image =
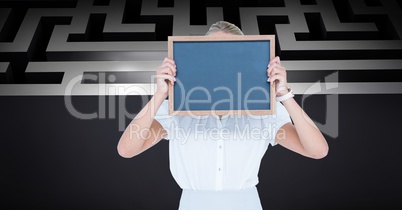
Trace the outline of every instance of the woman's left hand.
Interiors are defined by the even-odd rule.
[[[280,65],[280,59],[277,55],[275,58],[271,59],[268,65],[267,74],[268,78],[268,82],[276,82],[276,97],[279,97],[289,92],[287,88],[288,87],[287,83],[286,68]]]

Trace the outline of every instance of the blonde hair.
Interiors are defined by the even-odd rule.
[[[209,30],[207,31],[206,35],[208,35],[212,33],[221,31],[223,32],[232,34],[237,35],[244,35],[242,31],[235,25],[231,23],[224,21],[218,21],[210,26]]]

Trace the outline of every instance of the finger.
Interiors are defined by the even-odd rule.
[[[268,82],[273,83],[277,78],[277,76],[275,75],[270,77],[269,76]]]
[[[272,83],[276,81],[276,80],[280,82],[284,82],[286,80],[284,76],[280,74],[275,74],[277,75],[274,75],[267,80]]]
[[[164,63],[168,62],[175,66],[176,66],[175,61],[172,59],[168,57],[165,57],[164,61],[162,62]]]
[[[284,77],[279,75],[275,75],[272,79],[273,82],[271,83],[275,82],[279,82],[277,83],[279,84],[283,84],[281,85],[277,85],[276,87],[276,91],[277,93],[283,91],[287,90],[287,85],[285,84],[287,84]],[[282,83],[278,83],[280,82],[282,82]]]
[[[277,80],[279,81],[277,82],[282,82],[286,81],[286,75],[285,75],[282,73],[277,73],[279,74],[272,75],[272,76],[268,78],[269,82],[272,80],[272,81]]]
[[[157,75],[173,75],[173,74],[172,70],[168,67],[161,67],[163,66],[159,67],[157,71]]]
[[[176,80],[176,78],[170,75],[162,74],[164,75],[159,75],[155,76],[159,79],[159,78],[163,79],[167,80],[166,79],[170,81],[172,85],[173,85]]]
[[[267,70],[268,74],[269,77],[271,74],[271,72],[273,69],[278,67],[278,64],[274,63],[275,64],[271,64]]]
[[[275,63],[269,67],[267,71],[268,72],[268,76],[272,76],[273,75],[279,71],[286,71],[286,69],[282,66],[276,63]],[[275,68],[275,72],[271,72],[274,70]]]
[[[280,64],[280,60],[279,56],[277,56],[272,59],[270,61],[268,65],[268,67],[275,63],[276,63]]]
[[[278,74],[286,75],[286,69],[283,67],[280,66],[273,68],[268,76],[272,76]]]
[[[168,62],[165,63],[160,66],[163,67],[169,67],[172,71],[173,75],[177,74],[176,73],[176,66],[175,66]]]
[[[172,75],[172,76],[174,75],[172,69],[169,67],[160,67],[158,70],[157,74],[163,74]]]

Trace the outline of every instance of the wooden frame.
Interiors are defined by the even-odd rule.
[[[275,58],[275,36],[273,35],[230,35],[226,36],[168,36],[168,57],[174,60],[174,47],[175,43],[192,42],[227,42],[233,41],[237,42],[248,41],[269,41],[269,60],[267,57],[267,65],[270,59]],[[269,109],[247,110],[187,110],[182,111],[180,110],[174,110],[174,105],[175,95],[174,86],[169,83],[169,115],[207,115],[211,114],[222,115],[227,115],[225,114],[234,115],[247,114],[258,115],[275,114],[275,106],[276,102],[275,91],[275,83],[269,83],[270,90],[269,93],[270,107]],[[178,76],[180,71],[180,66],[177,66],[178,72]]]

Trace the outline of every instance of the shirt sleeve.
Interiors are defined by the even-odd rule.
[[[169,140],[170,138],[170,134],[171,130],[173,127],[173,125],[175,117],[170,115],[169,116],[168,107],[168,100],[164,100],[158,110],[154,118],[156,120],[160,123],[162,127],[166,130],[167,134],[164,138],[164,139]]]
[[[271,116],[272,117],[267,118],[264,120],[265,126],[269,127],[271,131],[271,134],[268,139],[269,143],[273,146],[277,145],[277,142],[275,141],[275,137],[279,129],[284,125],[289,122],[292,122],[289,114],[286,109],[280,102],[276,102],[276,114]]]

